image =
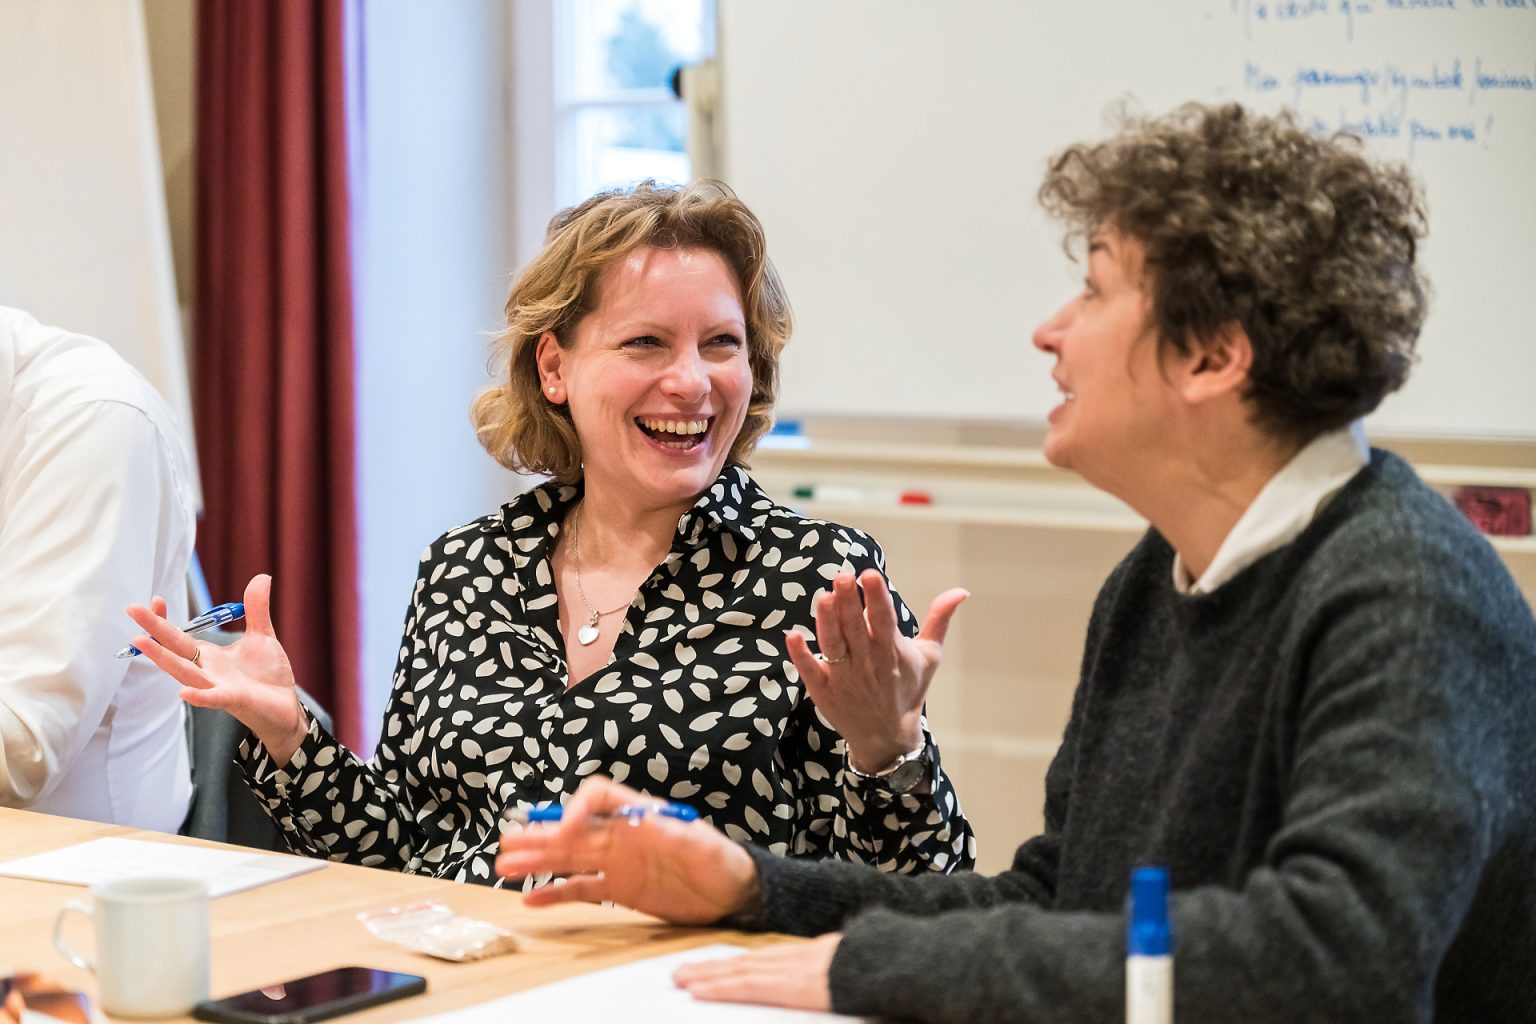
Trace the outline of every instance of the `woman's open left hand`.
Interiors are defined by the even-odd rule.
[[[804,635],[791,631],[786,636],[787,650],[819,711],[847,742],[854,766],[873,773],[922,744],[921,712],[930,685],[942,656],[943,644],[952,615],[969,594],[963,589],[949,589],[935,598],[916,638],[908,638],[900,632],[894,603],[881,572],[868,568],[856,580],[850,572],[837,575],[830,590],[815,596],[816,638],[822,657],[814,656]]]

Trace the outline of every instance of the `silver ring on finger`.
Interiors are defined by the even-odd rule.
[[[190,658],[190,663],[194,666],[198,666],[200,661],[201,651],[200,647],[195,646],[193,653]]]

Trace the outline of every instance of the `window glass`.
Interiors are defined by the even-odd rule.
[[[640,109],[620,107],[596,107],[576,110],[572,118],[571,147],[574,169],[574,194],[567,198],[567,205],[605,189],[649,178],[660,181],[683,182],[689,179],[689,161],[684,146],[685,115],[679,104],[662,109]]]
[[[686,112],[670,88],[674,70],[714,54],[714,12],[712,0],[569,0],[557,7],[567,21],[563,27],[565,67],[556,70],[563,87],[559,102],[564,143],[557,198],[562,206],[577,202],[594,192],[650,177],[680,183],[690,178],[686,146]]]

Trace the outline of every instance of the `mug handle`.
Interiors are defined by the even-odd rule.
[[[74,965],[85,970],[95,972],[95,965],[89,960],[77,953],[65,943],[62,933],[64,921],[71,910],[82,913],[88,917],[93,917],[92,907],[84,902],[70,899],[57,913],[55,921],[53,940],[56,949]]]

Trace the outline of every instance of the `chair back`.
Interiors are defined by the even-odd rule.
[[[236,762],[239,745],[250,733],[236,718],[221,710],[187,706],[187,734],[193,784],[193,797],[180,834],[268,850],[287,852],[288,848],[281,834],[247,784]],[[302,691],[300,697],[309,715],[328,731],[332,728],[331,716]]]

